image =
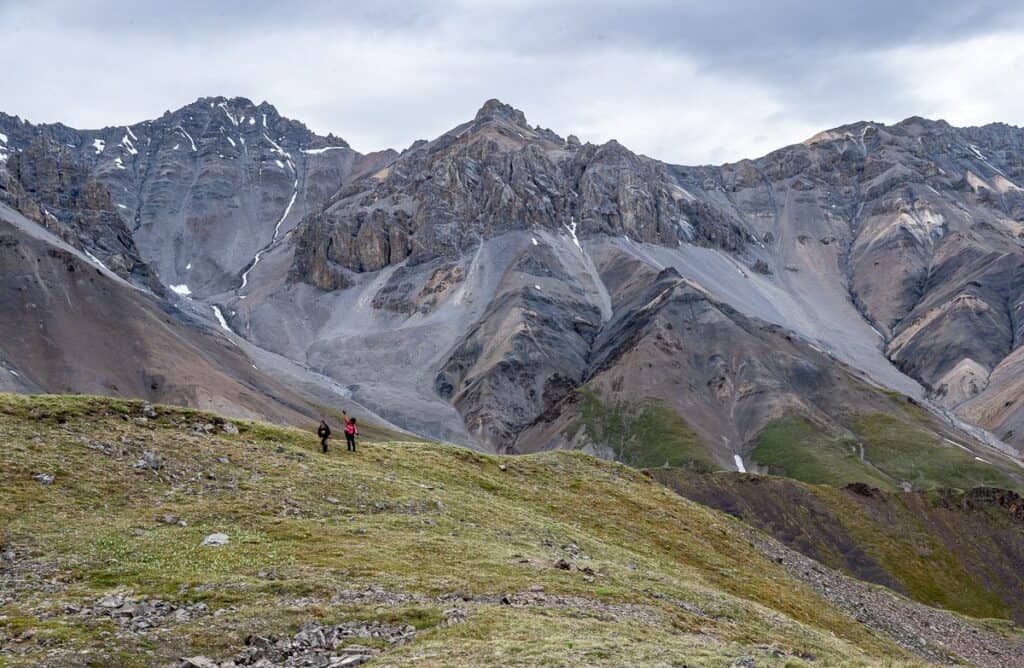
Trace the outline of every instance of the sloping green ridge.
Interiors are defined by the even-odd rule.
[[[942,435],[941,429],[924,410],[904,402],[899,410],[888,413],[854,414],[840,417],[844,433],[836,433],[798,415],[791,415],[768,424],[755,440],[751,454],[752,461],[772,473],[812,483],[840,486],[859,481],[890,492],[907,487],[917,490],[944,488],[968,489],[982,485],[1024,491],[1024,469],[998,452],[985,452],[984,459],[964,449]]]
[[[977,617],[1002,617],[1024,622],[1024,498],[1013,492],[991,488],[899,493],[889,493],[860,484],[845,489],[803,483],[789,479],[738,474],[697,475],[684,470],[652,470],[655,477],[691,500],[728,512],[822,563],[862,579],[884,585],[925,603]]]
[[[106,398],[0,396],[0,553],[6,553],[0,612],[0,663],[15,665],[165,665],[186,654],[230,658],[249,634],[292,632],[304,623],[376,618],[412,624],[421,630],[410,643],[384,649],[375,665],[727,665],[744,656],[762,663],[802,665],[812,656],[818,665],[882,665],[912,661],[900,648],[838,610],[751,545],[748,528],[728,516],[685,499],[630,468],[568,451],[503,459],[443,445],[402,442],[364,442],[355,456],[337,448],[324,457],[310,432],[237,421],[238,432],[201,429],[214,418],[193,411],[158,407],[158,418],[143,420],[141,403]],[[120,631],[113,621],[67,613],[65,604],[87,606],[119,587],[174,602],[205,601],[216,614],[140,634]],[[384,604],[339,596],[368,586],[421,597],[414,602]],[[570,604],[499,605],[499,595],[538,589]],[[434,598],[454,592],[467,608],[467,620],[448,626],[438,623],[451,601]],[[218,548],[199,545],[212,532],[228,533],[230,544]],[[158,470],[135,465],[147,450],[163,462]],[[157,521],[168,513],[184,519],[186,526]],[[49,486],[32,478],[41,472],[55,477]],[[554,566],[560,558],[572,564],[568,571]]]
[[[717,469],[714,460],[703,441],[684,419],[657,399],[649,398],[633,402],[603,400],[596,391],[588,387],[577,389],[580,398],[579,415],[566,435],[571,439],[580,428],[585,431],[588,441],[613,453],[617,460],[638,468],[665,466],[708,472]]]

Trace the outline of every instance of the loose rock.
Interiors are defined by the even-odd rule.
[[[217,532],[206,536],[202,542],[202,546],[222,546],[228,544],[230,540],[229,536],[226,534]]]
[[[135,467],[153,470],[158,470],[162,469],[164,465],[161,457],[153,451],[145,450],[142,456],[135,464]]]

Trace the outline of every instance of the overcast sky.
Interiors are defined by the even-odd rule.
[[[759,155],[830,127],[858,120],[893,122],[914,114],[961,125],[1001,121],[1024,126],[1024,2],[927,0],[837,2],[819,1],[607,2],[449,1],[283,2],[275,0],[136,2],[73,0],[0,0],[0,110],[37,122],[61,121],[80,128],[139,122],[208,95],[242,96],[269,103],[321,133],[335,132],[361,151],[405,147],[418,138],[430,138],[471,117],[484,100],[495,96],[523,110],[530,122],[595,143],[614,138],[637,151],[678,164],[715,163]]]

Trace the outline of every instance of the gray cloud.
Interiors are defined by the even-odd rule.
[[[0,55],[4,79],[0,109],[39,121],[62,121],[79,127],[125,123],[152,117],[204,95],[240,95],[269,102],[320,132],[333,131],[363,150],[407,145],[416,138],[433,136],[468,118],[485,98],[499,97],[524,109],[531,121],[596,142],[616,138],[638,151],[676,162],[716,162],[756,155],[828,127],[864,118],[885,122],[916,114],[947,117],[953,123],[1024,122],[1020,85],[1024,55],[1024,13],[1017,2],[807,2],[613,2],[598,1],[531,2],[373,1],[280,3],[267,0],[155,3],[43,0],[36,2],[0,2],[6,44]]]

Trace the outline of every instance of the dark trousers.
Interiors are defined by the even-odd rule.
[[[346,433],[347,449],[348,451],[355,452],[356,450],[355,435],[353,434]]]
[[[322,452],[327,454],[328,450],[328,437],[322,437],[321,440]]]

